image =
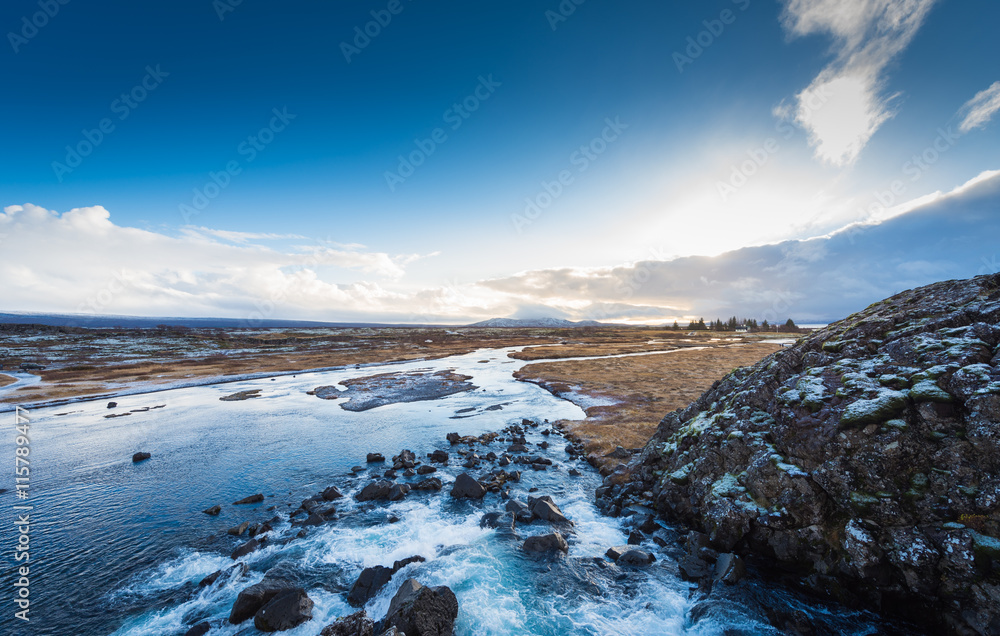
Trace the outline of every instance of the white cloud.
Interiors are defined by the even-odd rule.
[[[986,172],[952,191],[922,198],[894,217],[812,239],[749,247],[717,255],[641,261],[615,267],[532,270],[489,280],[420,285],[400,275],[414,256],[395,256],[325,241],[279,249],[255,244],[249,236],[240,244],[222,243],[211,230],[173,236],[116,225],[103,207],[78,208],[61,214],[32,205],[10,206],[0,212],[0,294],[5,310],[161,316],[196,316],[258,319],[431,323],[468,323],[491,317],[559,316],[577,320],[669,322],[676,319],[740,316],[806,322],[837,318],[898,291],[940,279],[972,276],[996,265],[994,238],[1000,231],[996,206],[1000,196],[1000,171]]]
[[[796,97],[796,108],[775,111],[780,115],[783,111],[808,131],[817,158],[839,167],[854,163],[862,150],[882,124],[894,115],[892,103],[895,96],[884,92],[884,76],[886,68],[910,43],[936,0],[784,0],[785,6],[781,20],[786,31],[793,37],[821,34],[832,35],[834,60]]]
[[[177,237],[113,224],[109,211],[99,206],[74,209],[61,214],[31,204],[7,206],[0,215],[0,234],[5,234],[0,262],[0,295],[8,309],[66,312],[242,317],[262,315],[269,318],[309,316],[318,319],[336,312],[342,316],[403,312],[410,297],[385,289],[384,285],[404,277],[406,265],[421,255],[396,256],[320,241],[282,251],[250,242],[261,239],[298,238],[293,236],[218,231],[207,228],[187,228]],[[382,280],[338,284],[337,277],[354,278],[349,272],[361,272]]]
[[[961,132],[966,133],[974,129],[983,127],[991,120],[993,116],[1000,108],[1000,81],[996,81],[985,90],[981,91],[963,105],[959,112],[965,116],[959,126]]]

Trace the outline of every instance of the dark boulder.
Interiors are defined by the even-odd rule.
[[[723,582],[727,584],[734,584],[745,577],[746,572],[744,563],[741,557],[732,553],[725,553],[718,556],[715,566],[714,580]]]
[[[245,521],[240,524],[236,526],[230,528],[226,531],[228,535],[235,536],[242,536],[246,532],[250,525],[249,521]]]
[[[366,457],[366,463],[378,463],[385,462],[385,457],[380,453],[368,453]]]
[[[932,632],[986,634],[1000,626],[1000,591],[995,558],[982,556],[1000,541],[1000,477],[1000,273],[949,281],[899,293],[843,320],[811,332],[751,367],[734,370],[686,408],[667,414],[641,454],[599,488],[602,508],[613,513],[637,502],[655,509],[664,518],[704,532],[710,543],[681,559],[681,573],[690,578],[705,577],[714,553],[734,553],[764,569],[773,569],[813,592],[851,604],[876,609],[922,623]],[[720,555],[719,573],[738,577],[739,562]]]
[[[199,582],[199,587],[210,586],[214,584],[221,578],[225,581],[232,580],[243,576],[250,570],[245,563],[239,562],[227,568],[215,571],[207,576]]]
[[[111,401],[107,403],[107,407],[106,408],[110,409],[118,407],[117,406],[117,402]]]
[[[278,595],[297,589],[288,580],[265,577],[261,582],[243,589],[239,594],[233,606],[228,620],[232,624],[239,624],[252,617],[265,605]]]
[[[407,484],[393,484],[389,490],[388,497],[389,501],[397,501],[402,500],[411,489],[411,486]]]
[[[445,586],[431,588],[424,586],[414,579],[407,579],[400,587],[391,602],[386,616],[380,625],[381,629],[395,628],[409,636],[452,636],[454,629],[454,623],[458,613],[458,601],[451,589]]]
[[[424,475],[436,472],[437,468],[427,465],[421,465],[416,471],[418,475]]]
[[[319,636],[374,636],[374,622],[363,609],[353,614],[338,619],[333,623],[323,628]]]
[[[237,547],[231,554],[231,558],[234,560],[251,553],[263,547],[266,540],[265,535],[258,538],[253,538]]]
[[[461,498],[480,499],[486,494],[486,489],[475,479],[466,473],[461,473],[456,479],[451,492],[451,496],[455,498]]]
[[[151,454],[148,452],[136,452],[132,457],[132,462],[137,463],[151,458]]]
[[[353,585],[347,597],[348,603],[355,607],[361,607],[377,594],[379,590],[390,581],[395,571],[391,568],[378,565],[363,570]]]
[[[254,627],[263,632],[287,631],[294,628],[303,623],[312,619],[313,602],[302,587],[277,595],[254,614]]]
[[[389,499],[390,493],[394,485],[391,481],[379,480],[370,483],[363,488],[356,496],[357,501],[362,502],[366,501],[383,500]]]
[[[336,486],[331,486],[322,491],[321,498],[326,501],[332,501],[343,497],[343,495],[340,491]]]
[[[644,566],[649,565],[655,561],[655,557],[651,554],[640,549],[632,548],[623,553],[616,561],[619,565]]]
[[[221,511],[221,505],[218,504],[202,511],[205,514],[213,516],[217,516]]]
[[[428,455],[431,462],[438,463],[447,464],[450,458],[448,453],[444,451],[439,449],[432,452]]]
[[[264,501],[264,497],[262,493],[258,493],[233,502],[233,505],[242,505],[259,503]]]
[[[211,627],[210,623],[206,621],[203,621],[191,627],[187,632],[185,632],[184,636],[202,636],[210,631]]]
[[[559,551],[567,553],[569,549],[568,544],[560,533],[555,532],[549,534],[529,537],[523,542],[522,549],[529,552],[540,552]]]
[[[440,491],[443,487],[442,481],[438,478],[428,478],[412,484],[412,488],[415,490],[432,491]]]

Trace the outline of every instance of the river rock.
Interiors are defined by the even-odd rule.
[[[236,526],[227,529],[227,534],[234,536],[241,536],[248,529],[250,525],[250,521],[245,521],[240,524]]]
[[[431,462],[438,463],[447,464],[450,458],[448,453],[442,450],[438,449],[430,453],[428,456]]]
[[[424,475],[436,472],[437,468],[432,466],[426,465],[422,465],[415,471],[419,475]]]
[[[221,505],[218,504],[202,511],[205,514],[213,516],[217,516],[221,511]]]
[[[313,602],[302,588],[298,588],[277,595],[254,614],[254,626],[259,630],[265,632],[286,631],[312,619]]]
[[[557,523],[572,524],[570,522],[552,500],[551,497],[544,496],[535,500],[529,499],[529,503],[532,519],[538,519],[552,523]]]
[[[206,621],[203,621],[191,627],[187,632],[185,632],[184,636],[202,636],[210,631],[211,627],[210,623]]]
[[[407,484],[393,484],[389,490],[388,497],[389,501],[398,501],[403,499],[407,493],[411,490],[411,486]]]
[[[374,622],[367,614],[364,609],[353,614],[338,619],[333,623],[327,626],[320,632],[320,636],[374,636]]]
[[[260,502],[264,501],[264,497],[262,493],[258,493],[233,502],[233,505],[240,505],[260,503]]]
[[[394,485],[391,481],[379,480],[370,483],[363,488],[356,496],[356,500],[360,502],[378,500],[385,500],[389,499],[391,491]]]
[[[364,569],[354,583],[347,597],[348,603],[355,607],[361,607],[376,595],[378,591],[390,581],[395,571],[391,568],[377,565]]]
[[[253,538],[237,547],[231,554],[231,558],[234,560],[251,553],[262,547],[266,540],[266,537],[262,536],[259,538]]]
[[[415,483],[411,486],[414,490],[435,491],[439,491],[442,489],[443,485],[442,481],[438,478],[428,478]]]
[[[247,565],[241,561],[226,568],[218,570],[207,576],[198,583],[199,587],[203,587],[212,585],[221,578],[228,581],[232,579],[241,577],[247,573],[249,569]]]
[[[550,534],[529,537],[523,542],[522,549],[529,552],[545,552],[557,550],[567,553],[569,548],[568,543],[558,531]]]
[[[1000,542],[1000,354],[1000,273],[964,280],[948,281],[897,294],[845,319],[808,334],[755,365],[732,372],[686,408],[667,414],[643,451],[622,472],[611,475],[600,490],[599,507],[612,512],[635,502],[650,504],[669,522],[686,524],[707,534],[714,550],[746,557],[762,568],[796,573],[800,585],[837,600],[900,614],[937,632],[986,634],[1000,627],[1000,586],[993,559],[977,556],[976,543]],[[688,555],[690,572],[701,569],[698,554]]]
[[[486,489],[475,479],[466,473],[461,473],[456,479],[451,492],[451,496],[455,498],[463,498],[480,499],[486,494]]]
[[[718,556],[715,566],[714,579],[716,582],[720,581],[729,584],[735,584],[744,577],[746,573],[743,559],[734,553],[725,553]]]
[[[616,562],[620,565],[645,566],[655,562],[655,557],[651,554],[645,551],[636,548],[632,548],[621,554]]]
[[[458,613],[458,601],[451,589],[445,586],[430,588],[411,578],[406,580],[400,587],[391,602],[386,616],[380,625],[381,629],[395,628],[409,636],[451,636]]]
[[[343,495],[336,486],[331,486],[322,491],[321,498],[326,501],[332,501],[343,497]]]
[[[527,505],[524,504],[517,500],[511,499],[505,505],[505,510],[513,514],[515,517],[516,522],[524,524],[532,523],[533,516]]]
[[[261,582],[243,589],[239,594],[233,606],[228,620],[232,624],[239,624],[255,615],[257,611],[279,594],[288,592],[296,589],[288,580],[265,577]]]
[[[143,461],[151,458],[151,454],[148,452],[136,452],[132,457],[132,462],[135,463]]]
[[[366,457],[366,463],[378,463],[385,462],[385,458],[383,454],[379,453],[368,453]]]

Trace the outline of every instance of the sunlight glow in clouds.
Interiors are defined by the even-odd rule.
[[[791,37],[801,37],[813,34],[830,34],[835,40],[832,50],[836,57],[796,98],[799,105],[794,114],[796,121],[809,131],[816,158],[836,166],[846,166],[854,163],[862,150],[881,125],[894,115],[891,104],[895,95],[884,95],[884,73],[886,68],[909,44],[936,0],[785,0],[782,24]],[[811,108],[808,103],[818,95],[829,93],[829,99],[821,108]]]

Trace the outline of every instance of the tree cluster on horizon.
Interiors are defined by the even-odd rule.
[[[703,318],[690,321],[687,326],[682,328],[675,319],[670,329],[674,331],[702,331],[733,332],[744,329],[749,332],[799,332],[803,330],[796,325],[792,319],[788,318],[782,326],[777,323],[772,324],[766,319],[759,323],[756,319],[739,318],[733,316],[725,321],[717,319],[706,324]]]

